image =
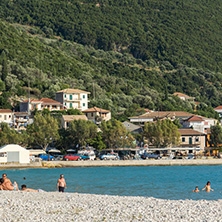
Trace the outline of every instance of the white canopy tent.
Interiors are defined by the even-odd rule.
[[[0,148],[0,163],[14,162],[21,163],[30,163],[29,152],[29,151],[22,147],[18,145],[14,144],[8,144],[10,145],[5,145],[1,147]]]

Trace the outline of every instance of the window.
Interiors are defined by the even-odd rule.
[[[64,96],[66,99],[66,94]]]
[[[85,99],[85,95],[83,95],[83,99]]]
[[[7,120],[7,115],[4,115],[4,120]]]
[[[85,107],[85,103],[83,103],[84,108]]]
[[[185,137],[182,137],[182,142],[185,142]]]
[[[70,95],[70,100],[72,100],[72,95]]]
[[[66,102],[65,105],[66,107]]]
[[[93,111],[91,114],[91,117],[93,117]]]
[[[72,103],[70,103],[70,108],[72,108]]]
[[[199,142],[199,137],[196,137],[195,140],[195,142]]]
[[[0,115],[0,118],[2,118],[2,115]]]

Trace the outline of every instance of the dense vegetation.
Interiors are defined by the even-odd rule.
[[[212,108],[220,105],[222,97],[221,46],[222,30],[219,25],[222,18],[220,11],[222,3],[218,1],[210,2],[206,0],[194,2],[190,0],[176,1],[158,1],[154,0],[144,1],[93,1],[55,0],[51,1],[27,0],[18,0],[14,1],[2,0],[0,4],[0,62],[0,89],[3,93],[0,97],[0,108],[9,108],[18,109],[18,101],[27,96],[29,89],[33,98],[47,97],[54,98],[56,91],[69,87],[83,89],[91,92],[90,107],[95,105],[112,111],[113,116],[123,121],[130,116],[143,112],[140,107],[158,110],[183,110],[192,112],[196,104],[180,100],[180,99],[172,95],[175,91],[183,92],[196,98],[200,103],[197,107],[197,114],[218,118]]]
[[[145,61],[151,59],[158,61],[168,61],[175,65],[180,63],[185,64],[191,67],[206,68],[216,71],[222,70],[222,57],[221,55],[222,47],[220,43],[222,39],[222,31],[221,27],[222,19],[221,13],[222,7],[222,2],[219,0],[212,1],[206,0],[170,0],[111,0],[43,0],[0,0],[0,18],[12,22],[40,27],[48,36],[54,34],[69,40],[77,42],[84,45],[90,45],[97,49],[110,50],[132,53],[134,57]]]

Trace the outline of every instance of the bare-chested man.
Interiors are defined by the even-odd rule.
[[[67,188],[65,180],[63,174],[61,174],[59,180],[58,178],[57,186],[57,190],[59,190],[59,192],[64,192],[65,188]]]
[[[28,188],[27,187],[24,183],[21,187],[21,191],[33,192],[37,192],[39,191],[34,189]]]
[[[2,178],[4,181],[1,185],[2,189],[5,190],[10,190],[10,191],[14,190],[14,187],[11,182],[10,179],[7,178],[7,174],[3,173],[5,174],[2,174]],[[16,190],[18,190],[18,187],[16,182],[14,182],[16,185]]]

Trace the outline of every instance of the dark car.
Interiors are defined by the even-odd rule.
[[[159,159],[162,157],[160,155],[152,153],[146,153],[142,155],[141,158],[144,159]]]
[[[52,161],[55,160],[55,157],[50,155],[51,154],[40,154],[37,156],[43,160],[47,160],[45,161],[50,160]]]

